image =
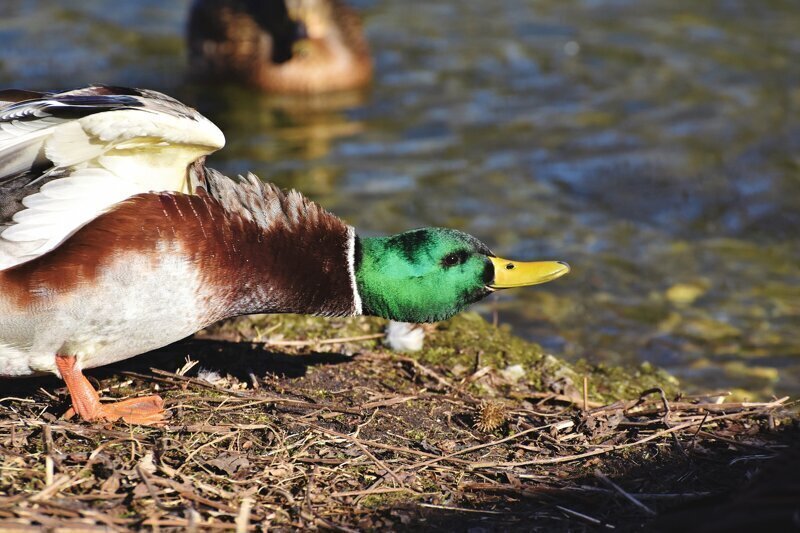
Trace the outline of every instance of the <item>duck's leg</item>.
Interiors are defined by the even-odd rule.
[[[158,396],[150,396],[125,400],[113,403],[100,403],[99,394],[76,366],[76,357],[58,354],[56,358],[56,364],[69,391],[73,405],[64,416],[68,418],[75,414],[88,421],[99,420],[115,421],[121,418],[128,423],[144,425],[158,425],[164,423],[165,413],[163,406],[163,400]]]

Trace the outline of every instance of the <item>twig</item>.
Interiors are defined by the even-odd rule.
[[[236,529],[236,533],[245,533],[249,530],[251,509],[253,504],[253,499],[246,497],[241,500],[239,512],[235,520]]]
[[[583,513],[578,512],[560,505],[556,505],[555,507],[560,510],[568,514],[581,518],[590,522],[597,525],[603,525],[603,522],[600,520]],[[609,524],[604,524],[611,529],[615,527]]]
[[[408,470],[417,470],[444,460],[450,460],[455,457],[455,456],[504,443],[518,438],[530,433],[551,427],[554,424],[547,424],[547,425],[531,428],[502,439],[483,444],[470,447],[442,456],[424,462],[418,463],[405,467]],[[470,463],[471,465],[475,463]]]
[[[623,489],[599,470],[595,470],[594,475],[603,482],[618,492],[633,504],[652,516],[656,516],[656,512],[638,500],[632,495]]]
[[[357,439],[365,445],[377,448],[424,457],[442,459],[442,457],[434,454],[405,447],[382,443],[380,442]],[[293,420],[316,429],[324,433],[347,439],[353,439],[352,436],[315,424],[309,421]],[[459,464],[468,465],[472,463],[471,461],[453,458],[448,458],[449,462],[454,462]]]
[[[507,514],[506,512],[492,511],[491,510],[473,509],[451,506],[423,503],[416,504],[421,507],[436,509],[458,512],[464,512],[482,514],[499,515],[503,515]]]
[[[696,431],[694,433],[691,441],[689,446],[689,450],[692,451],[694,448],[697,437],[706,421],[709,415],[709,412],[706,412]]]
[[[0,402],[7,401],[14,401],[26,403],[36,403],[36,400],[35,400],[28,398],[22,398],[10,396],[6,397],[0,398]]]
[[[362,444],[358,438],[351,437],[350,440],[360,449],[375,463],[385,471],[401,486],[405,486],[403,482],[395,472],[373,454]]]
[[[177,469],[176,473],[180,473],[184,466],[185,466],[202,450],[207,447],[217,444],[223,440],[228,439],[238,434],[238,432],[232,432],[223,435],[196,448],[189,453],[183,461],[183,462]]]
[[[664,411],[663,422],[666,427],[670,427],[669,416],[671,412],[669,404],[664,391],[661,387],[656,387],[643,391],[640,395],[639,402],[644,402],[644,397],[651,394],[658,393],[664,407]]]
[[[588,376],[584,375],[583,378],[583,410],[585,413],[588,409]]]
[[[378,488],[362,490],[350,491],[335,492],[328,494],[328,497],[345,497],[364,496],[376,494],[386,494],[402,492],[415,492],[407,487],[388,487],[386,488]]]
[[[135,470],[140,478],[144,484],[148,492],[153,499],[157,507],[165,511],[169,512],[175,510],[175,508],[164,504],[159,497],[150,482],[148,477],[140,466],[141,465],[136,465]]]

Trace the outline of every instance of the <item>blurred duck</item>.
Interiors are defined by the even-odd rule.
[[[118,420],[146,424],[161,424],[165,415],[160,397],[152,396],[104,404],[81,370],[115,362],[167,345],[219,320],[250,313],[298,313],[331,316],[373,315],[406,322],[430,322],[444,319],[496,290],[546,282],[569,272],[567,264],[555,261],[524,263],[498,258],[475,237],[451,229],[423,228],[387,237],[359,237],[355,229],[295,191],[286,193],[250,175],[232,179],[204,166],[205,156],[224,145],[224,136],[217,127],[194,110],[169,97],[153,91],[112,87],[92,87],[64,93],[0,92],[0,378],[53,372],[65,381],[72,399],[72,411],[86,420]]]
[[[354,89],[367,85],[372,78],[372,63],[359,16],[355,11],[338,0],[195,0],[189,17],[188,30],[190,70],[196,77],[225,81],[239,81],[268,92],[285,93],[318,93]]]

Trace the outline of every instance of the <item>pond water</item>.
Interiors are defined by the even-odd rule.
[[[566,259],[574,268],[568,277],[534,289],[508,291],[477,306],[487,317],[496,309],[500,321],[559,356],[614,363],[651,362],[671,370],[690,389],[743,389],[759,395],[800,393],[800,35],[800,4],[794,1],[708,0],[504,0],[402,2],[359,0],[377,65],[377,79],[369,92],[308,99],[269,98],[235,87],[196,87],[186,82],[183,36],[188,0],[130,2],[5,0],[0,5],[0,85],[24,88],[71,88],[94,82],[157,88],[192,103],[223,127],[229,143],[210,163],[228,173],[251,171],[282,186],[298,188],[368,234],[392,232],[425,225],[451,226],[473,233],[504,257]]]

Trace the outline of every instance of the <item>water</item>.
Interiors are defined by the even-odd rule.
[[[285,187],[297,187],[367,233],[388,233],[425,225],[448,225],[476,234],[503,257],[565,259],[574,267],[571,276],[536,289],[509,291],[477,308],[486,314],[497,308],[500,320],[559,356],[617,363],[654,362],[677,374],[689,389],[741,388],[758,395],[800,393],[800,36],[800,5],[793,1],[587,0],[436,1],[417,3],[359,0],[376,60],[378,78],[370,92],[306,100],[264,97],[236,87],[202,88],[186,83],[183,35],[188,1],[84,2],[5,0],[0,8],[0,85],[42,89],[75,87],[95,82],[158,88],[191,102],[222,126],[230,143],[211,163],[227,173],[252,171]]]

